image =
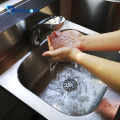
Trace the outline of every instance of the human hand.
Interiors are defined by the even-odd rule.
[[[52,50],[57,49],[63,47],[68,47],[79,48],[80,50],[81,46],[81,41],[80,37],[84,34],[82,34],[76,30],[66,30],[61,32],[59,31],[55,31],[49,36],[47,36],[49,48],[49,50]]]
[[[48,51],[43,53],[43,56],[51,56],[54,61],[68,60],[75,61],[76,57],[77,54],[81,52],[80,50],[76,48],[67,47],[63,47],[52,51]]]

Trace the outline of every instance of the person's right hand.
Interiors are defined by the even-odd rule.
[[[65,60],[75,61],[76,57],[78,53],[82,53],[79,49],[75,48],[67,47],[63,47],[52,51],[48,51],[43,53],[43,56],[51,56],[54,61],[58,61]]]

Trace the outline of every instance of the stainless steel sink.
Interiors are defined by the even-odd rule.
[[[28,89],[36,95],[45,102],[55,109],[66,115],[75,116],[83,116],[93,112],[100,103],[107,89],[107,86],[99,80],[93,75],[91,73],[81,66],[73,62],[61,62],[57,63],[56,67],[52,66],[53,67],[55,67],[54,70],[50,71],[50,63],[48,58],[44,57],[41,56],[43,52],[48,50],[47,40],[44,40],[39,48],[35,51],[23,61],[19,67],[18,72],[18,78],[22,85]],[[94,55],[108,59],[115,60],[117,56],[118,52],[87,52],[90,54],[94,54]],[[73,23],[69,22],[68,22],[65,28],[72,29]],[[78,26],[77,25],[75,29],[79,30]],[[64,26],[63,29],[65,29]]]
[[[6,58],[3,62],[0,63],[1,69],[0,81],[0,85],[9,91],[14,95],[21,100],[40,114],[49,120],[93,120],[103,120],[100,116],[99,114],[98,114],[94,111],[100,102],[103,96],[109,98],[114,102],[114,98],[119,101],[119,93],[118,95],[111,90],[109,88],[108,90],[106,85],[102,83],[90,73],[82,67],[70,62],[58,63],[53,76],[50,75],[49,68],[49,63],[47,58],[42,58],[41,54],[48,49],[46,41],[43,41],[40,46],[36,51],[30,52],[27,46],[20,47],[15,53]],[[86,34],[98,34],[96,32],[68,21],[66,21],[65,24],[61,30],[68,29],[76,29]],[[93,54],[102,57],[112,60],[116,61],[118,56],[118,52],[89,52],[89,54]],[[67,106],[67,111],[63,111],[66,109],[61,109],[60,106],[62,106],[60,99],[63,98],[64,101],[64,97],[66,101],[65,106],[67,102],[68,104],[68,108]],[[82,105],[84,108],[84,104],[88,105],[86,111],[80,111],[81,108],[80,103],[84,103]],[[50,88],[55,81],[55,85],[54,92],[52,92],[48,89],[47,89],[50,85]],[[59,81],[53,80],[57,74],[57,72],[60,76],[60,77]],[[47,96],[47,100],[44,99],[45,93],[45,89],[49,90],[48,91]],[[90,91],[93,96],[94,94],[93,99],[90,99],[90,96],[86,97]],[[69,72],[64,71],[64,70],[65,65],[66,66],[70,69]],[[91,85],[95,85],[94,84],[98,86],[97,91],[95,86],[94,90]],[[54,97],[54,94],[56,94],[57,101],[53,101],[55,100],[51,97]],[[59,93],[60,91],[64,95],[63,97],[59,96]],[[54,105],[49,102],[49,100],[52,98]],[[57,87],[57,86],[61,88],[62,92],[55,88]],[[81,102],[79,103],[75,102],[75,100],[79,100]],[[64,72],[66,75],[66,77],[62,77]],[[69,107],[73,105],[71,101],[75,103],[73,107]],[[43,38],[40,39],[44,40],[45,36],[45,33]],[[114,106],[116,103],[111,102]],[[86,78],[85,81],[84,83],[83,78]],[[74,94],[78,92],[79,94],[77,95]],[[86,88],[91,88],[87,90]],[[65,78],[66,79],[61,79],[61,78]],[[73,77],[69,77],[69,76],[69,75]],[[82,87],[78,86],[81,85]],[[57,78],[59,78],[58,75]],[[61,68],[58,67],[60,66]],[[75,77],[78,76],[80,77]],[[49,79],[46,78],[48,77]],[[96,91],[98,92],[93,92]]]
[[[94,76],[84,68],[83,67],[72,62],[59,62],[56,67],[53,71],[50,71],[50,68],[49,63],[47,58],[42,57],[42,53],[48,49],[47,43],[44,43],[39,49],[34,52],[28,57],[23,61],[18,70],[18,76],[21,83],[28,89],[38,96],[44,101],[50,105],[54,108],[65,114],[73,116],[79,116],[88,114],[95,110],[95,109],[99,104],[102,99],[105,92],[107,88],[107,86],[101,82]]]

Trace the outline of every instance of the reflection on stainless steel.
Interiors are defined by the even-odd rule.
[[[50,28],[48,29],[58,30],[64,25],[65,19],[63,16],[52,16],[47,18],[46,18],[38,23],[36,26],[44,28]]]
[[[69,116],[62,113],[58,111],[46,103],[33,93],[28,90],[22,85],[20,83],[18,79],[18,73],[17,71],[19,66],[24,59],[28,56],[29,56],[25,61],[27,62],[27,64],[26,64],[28,67],[28,63],[26,60],[29,58],[29,60],[31,59],[31,61],[34,59],[35,59],[35,61],[33,62],[31,63],[35,65],[37,66],[33,68],[39,68],[43,69],[41,65],[45,66],[46,64],[43,65],[44,62],[45,64],[46,62],[47,61],[43,61],[42,65],[41,63],[38,67],[37,63],[36,65],[35,62],[41,58],[39,49],[41,49],[40,47],[38,50],[32,54],[30,58],[30,53],[27,54],[9,69],[0,76],[0,85],[1,85],[13,94],[24,102],[35,110],[49,120],[103,120],[99,115],[94,112],[91,113],[87,115],[83,116],[73,117],[75,116]],[[83,27],[67,21],[66,20],[65,24],[62,29],[73,29],[74,27],[78,30],[82,31],[83,33],[90,34],[95,34],[97,33],[93,31],[85,28]],[[95,54],[96,55],[107,58],[112,60],[116,60],[118,54],[116,53],[118,52],[94,52]],[[47,69],[41,73],[36,69],[35,70],[33,73],[35,74],[36,71],[36,73],[39,79],[41,77],[40,75],[44,75],[45,71],[49,69],[49,66],[45,68]],[[38,81],[33,81],[34,79],[38,79],[33,77],[33,79],[31,78],[27,80],[25,80],[24,85],[26,84],[26,88],[31,82],[31,81],[33,82],[32,85],[35,84],[33,83]],[[118,97],[115,98],[119,100],[120,97],[117,94],[113,93],[111,95],[111,91],[108,91],[105,97],[109,94],[109,98],[113,99],[113,94],[116,94],[114,95],[119,97],[117,98]],[[2,66],[6,65],[6,68],[9,64],[10,63],[6,62],[2,64],[4,65]],[[32,55],[35,54],[38,56],[37,57],[36,59]],[[28,72],[32,71],[32,69],[28,69],[27,73]],[[42,81],[44,82],[39,84],[45,84],[45,81]],[[32,74],[32,73],[27,76],[25,77],[30,77],[28,76]],[[39,76],[38,75],[37,73],[40,73]],[[43,51],[45,50],[47,49],[43,49]],[[16,58],[17,57],[13,58],[16,59]],[[1,66],[0,69],[2,69]],[[19,53],[18,56],[19,58]],[[37,54],[35,53],[37,52]],[[41,52],[42,54],[42,51]],[[38,62],[39,64],[39,61]],[[25,67],[25,64],[24,65]],[[23,72],[24,74],[24,71]],[[40,90],[40,87],[39,88]]]
[[[0,6],[0,14],[6,11],[6,6],[9,5],[14,5],[16,7],[18,5],[23,4],[23,2],[29,1],[27,0],[3,0],[5,1],[1,1]]]
[[[0,34],[0,61],[4,59],[4,57],[6,57],[13,49],[17,49],[15,48],[22,43],[24,41],[26,41],[27,36],[25,36],[26,25],[24,21],[21,21],[20,23],[15,26],[14,26],[6,31]]]
[[[26,27],[26,25],[25,20],[23,20],[18,23],[16,25],[18,29],[18,30],[23,29],[27,28]]]
[[[59,1],[56,1],[54,2],[42,9],[41,8],[42,12],[37,13],[39,14],[34,14],[24,20],[21,21],[16,24],[10,28],[5,31],[1,33],[0,34],[0,61],[1,61],[13,51],[17,48],[23,43],[27,41],[30,41],[28,37],[28,29],[32,28],[34,25],[38,24],[39,21],[49,16],[49,14],[54,15],[59,15]],[[4,26],[2,27],[8,26],[7,27],[11,24],[12,21],[7,24],[6,21],[6,20],[9,21],[11,20],[7,18],[3,19],[4,17],[4,15],[2,19],[0,17],[0,24],[2,24],[3,26],[2,22],[6,23],[6,25]],[[1,25],[0,26],[0,31],[2,31],[3,30]],[[46,11],[46,10],[49,6],[49,9]],[[44,14],[44,10],[46,13],[47,14]],[[43,31],[40,32],[45,34],[45,32],[41,32]],[[43,39],[42,36],[41,34],[41,39]],[[11,15],[14,16],[16,15]],[[8,13],[7,15],[9,15]],[[17,18],[18,20],[18,17]],[[47,35],[47,32],[46,33]]]
[[[0,61],[0,76],[2,74],[7,70],[13,65],[20,59],[27,54],[30,50],[28,46],[25,45],[27,44],[21,44],[21,46],[20,44],[18,48],[13,51],[15,52],[10,52],[12,53],[3,59],[5,60]]]
[[[29,13],[21,13],[23,12],[19,13],[14,13],[13,15],[9,14],[8,14],[7,10],[5,13],[4,11],[1,15],[0,13],[0,33],[6,30],[16,24],[22,20],[23,20],[32,15],[29,11]],[[35,9],[39,9],[39,10],[43,8],[51,3],[51,5],[54,0],[30,0],[26,2],[24,2],[24,3],[17,6],[15,7],[18,9],[23,9],[21,8],[26,9],[30,9],[28,10],[35,8]],[[56,4],[58,2],[59,4],[59,0],[57,2],[56,0]]]
[[[40,10],[40,12],[45,14],[54,15],[52,10],[50,6],[48,6],[44,7],[44,8]]]
[[[64,17],[60,16],[50,16],[52,17],[48,17],[42,20],[36,25],[31,29],[30,34],[31,41],[32,45],[40,45],[41,40],[40,42],[41,35],[40,37],[40,35],[41,29],[45,28],[53,30],[58,30],[64,25],[65,19]]]
[[[120,29],[120,1],[116,2],[116,0],[75,0],[77,1],[73,1],[72,8],[72,21],[76,23],[91,29],[101,33],[102,32],[107,32],[116,30]]]
[[[72,4],[72,0],[60,0],[60,15],[65,17],[67,20],[71,20],[71,14]]]

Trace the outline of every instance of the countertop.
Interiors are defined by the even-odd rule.
[[[76,117],[65,115],[56,110],[50,106],[34,94],[23,86],[20,82],[19,82],[17,74],[17,70],[19,66],[24,59],[31,54],[31,53],[27,47],[22,51],[24,51],[20,56],[18,60],[14,60],[13,64],[14,65],[10,64],[10,58],[9,60],[8,58],[9,62],[4,62],[0,65],[2,66],[4,70],[0,70],[1,74],[0,79],[0,85],[2,86],[14,95],[25,103],[36,111],[42,115],[46,118],[50,120],[84,120],[93,120],[91,119],[98,120],[103,120],[100,115],[94,112],[93,112],[90,114],[83,116],[78,116]],[[120,103],[120,95],[109,88],[108,87],[106,94],[103,96],[106,97],[113,105],[118,106]],[[81,28],[81,32],[92,34],[97,34],[97,32],[95,32],[84,27],[80,26],[79,27]],[[8,66],[8,68],[7,68],[3,66]],[[21,48],[17,50],[20,51],[21,49]],[[13,61],[12,58],[11,61]],[[75,23],[74,25],[76,25]],[[74,26],[73,27],[74,29]]]

